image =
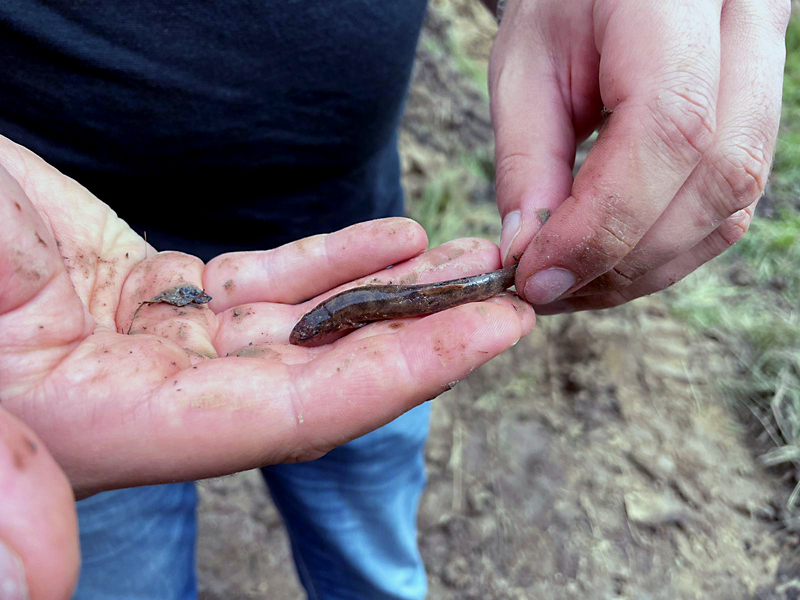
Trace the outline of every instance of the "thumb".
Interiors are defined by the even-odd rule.
[[[601,110],[597,80],[598,59],[591,31],[591,14],[578,14],[586,3],[563,3],[555,10],[552,2],[530,3],[511,1],[507,9],[493,49],[490,64],[490,88],[492,117],[496,141],[495,153],[497,201],[503,223],[500,246],[503,265],[515,262],[512,257],[521,255],[543,224],[570,194],[576,143],[596,126]],[[570,64],[571,56],[579,56],[582,62]]]
[[[4,600],[53,600],[69,598],[76,583],[80,559],[77,522],[73,492],[66,477],[37,436],[27,426],[0,408],[0,597]]]

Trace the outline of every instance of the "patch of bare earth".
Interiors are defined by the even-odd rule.
[[[617,311],[543,319],[537,332],[438,400],[429,447],[430,483],[421,514],[421,545],[430,571],[431,598],[552,599],[736,599],[797,597],[799,572],[788,551],[798,540],[781,532],[778,486],[755,462],[735,418],[714,395],[713,380],[729,368],[713,342],[689,336],[684,327],[667,317],[658,300],[651,300]]]
[[[471,599],[790,600],[800,598],[800,539],[780,528],[781,504],[786,492],[754,459],[750,439],[715,391],[715,380],[731,371],[723,348],[712,340],[690,335],[686,326],[670,318],[660,297],[609,312],[541,318],[535,333],[436,400],[427,454],[429,482],[420,513],[420,545],[429,571],[430,599]],[[259,476],[252,472],[200,484],[198,565],[203,600],[267,598],[278,600],[301,598],[284,532]],[[406,181],[412,203],[425,181],[469,151],[490,151],[491,131],[485,97],[460,70],[423,40],[402,136]],[[472,13],[474,1],[441,1],[432,5],[424,37],[439,44]],[[484,19],[466,46],[484,54],[490,44],[491,29]],[[492,201],[489,184],[475,191]]]

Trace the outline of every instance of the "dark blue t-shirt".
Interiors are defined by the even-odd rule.
[[[403,212],[396,136],[425,8],[425,0],[244,0],[223,2],[203,0],[4,0],[0,5],[0,54],[4,68],[0,86],[0,133],[25,146],[90,189],[159,249],[180,249],[208,258],[228,250],[265,248],[314,233],[334,230],[355,222]]]

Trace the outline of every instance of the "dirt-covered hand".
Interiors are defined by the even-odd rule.
[[[729,247],[746,232],[756,204],[764,190],[775,146],[780,112],[785,31],[790,13],[790,0],[692,0],[680,3],[649,0],[510,0],[493,51],[490,66],[490,86],[496,141],[498,203],[503,220],[501,247],[505,264],[522,254],[516,288],[543,313],[611,307],[667,287]],[[573,182],[572,173],[576,144],[602,124],[601,133]]]
[[[1,404],[43,438],[80,497],[105,489],[208,477],[280,462],[309,460],[376,428],[438,393],[527,334],[535,323],[532,309],[509,295],[419,319],[371,325],[321,348],[301,348],[287,344],[292,327],[319,299],[361,279],[440,280],[494,270],[500,264],[498,247],[480,240],[460,240],[425,253],[426,237],[420,226],[406,219],[387,219],[357,225],[333,234],[313,237],[270,251],[221,255],[206,267],[198,258],[175,252],[156,253],[103,203],[30,152],[0,138],[0,381]],[[179,285],[206,290],[212,302],[150,302]]]

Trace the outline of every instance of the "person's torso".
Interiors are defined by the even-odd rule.
[[[270,221],[270,212],[290,211],[295,200],[321,204],[310,211],[333,212],[342,194],[397,194],[382,178],[398,178],[394,139],[402,108],[425,5],[424,1],[390,2],[377,0],[232,2],[136,0],[31,1],[8,0],[0,5],[0,47],[6,67],[0,82],[0,132],[26,146],[83,183],[134,223],[144,211],[162,211],[160,221],[174,225],[179,213],[202,211],[209,220],[222,225],[226,214],[246,230],[246,219]]]

